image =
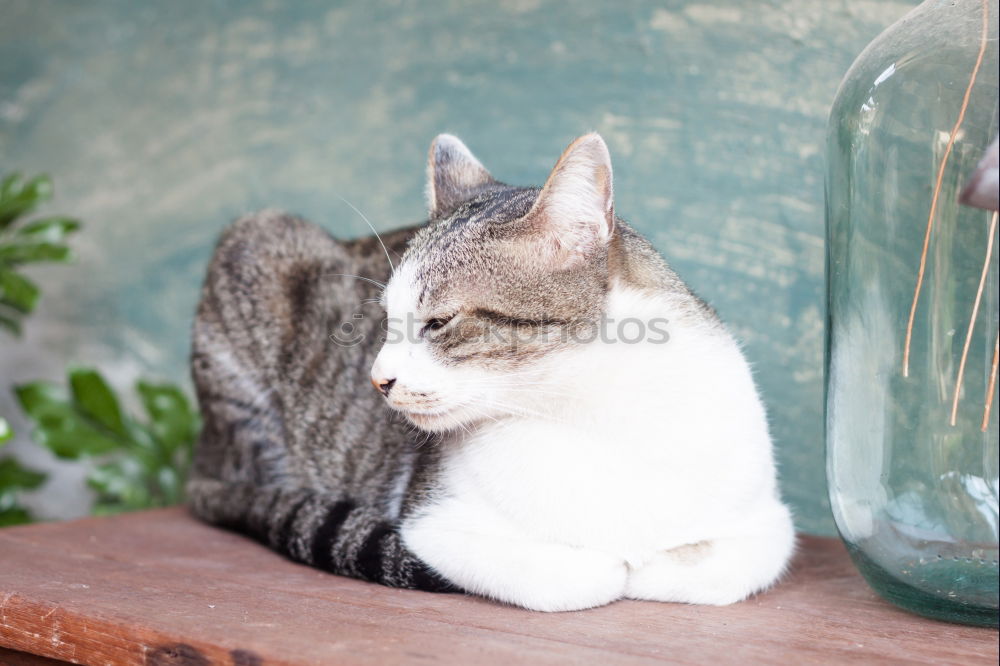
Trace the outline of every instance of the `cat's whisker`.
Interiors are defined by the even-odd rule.
[[[557,397],[571,398],[575,395],[567,390],[562,390],[548,383],[540,382],[513,382],[501,384],[482,382],[484,383],[475,382],[463,383],[455,382],[454,385],[466,392],[480,392],[510,389],[515,389],[520,392],[524,392]]]
[[[332,277],[350,277],[362,280],[373,284],[383,289],[386,289],[386,284],[382,282],[369,278],[361,276],[351,274],[333,273],[325,274],[323,276]]]
[[[518,405],[514,405],[495,400],[488,400],[475,398],[462,404],[469,407],[478,406],[497,409],[506,412],[511,415],[518,416],[523,416],[525,415],[548,420],[556,420],[551,415],[540,412]]]
[[[504,382],[495,382],[485,381],[479,382],[473,381],[467,384],[460,384],[456,382],[456,385],[466,387],[470,386],[486,388],[510,388],[541,387],[556,390],[560,387],[550,382],[540,381],[535,382],[511,380]]]
[[[522,376],[512,373],[507,376],[490,376],[478,378],[468,378],[455,380],[455,384],[467,384],[471,383],[485,385],[509,385],[520,386],[530,384],[541,384],[552,383],[542,379]]]
[[[391,259],[387,248],[380,236],[371,222],[360,210],[344,197],[338,194],[334,194],[340,199],[364,220],[371,230],[380,244],[384,252],[391,269],[391,273],[395,273],[395,268]]]
[[[512,373],[511,375],[498,377],[490,376],[479,378],[470,378],[455,380],[458,382],[478,382],[487,383],[507,381],[519,383],[518,384],[532,381],[539,382],[543,380],[541,380],[520,376]]]
[[[552,400],[554,404],[562,404],[558,401],[562,399],[569,400],[575,398],[571,393],[565,392],[546,391],[537,389],[528,389],[518,388],[518,394],[520,398],[535,396],[542,400]]]
[[[538,401],[546,404],[557,405],[565,404],[564,400],[569,400],[573,396],[563,393],[547,393],[539,391],[521,391],[519,396],[521,399],[535,397]],[[480,401],[496,401],[496,398],[488,397],[478,397],[471,400]]]
[[[414,443],[417,449],[421,448],[431,443],[434,439],[433,433],[421,430],[404,418],[402,419],[411,435],[415,437]]]
[[[489,419],[495,422],[499,422],[499,419],[495,416],[482,409],[481,409],[474,405],[467,405],[467,407],[473,410],[476,415],[484,417]]]
[[[464,421],[460,421],[456,422],[457,427],[464,431],[467,434],[471,434],[471,430],[469,429],[468,424]]]

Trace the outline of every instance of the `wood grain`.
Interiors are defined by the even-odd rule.
[[[293,563],[240,536],[202,525],[178,508],[114,517],[4,529],[0,534],[0,646],[62,660],[86,664],[255,664],[540,663],[647,663],[663,661],[686,664],[713,662],[789,663],[997,663],[997,631],[936,622],[905,613],[878,599],[857,575],[839,541],[805,536],[791,573],[777,588],[741,604],[721,608],[625,601],[589,611],[551,615],[502,606],[477,598],[396,590],[326,574]]]

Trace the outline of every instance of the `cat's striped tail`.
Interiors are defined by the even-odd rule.
[[[432,571],[405,547],[395,526],[374,508],[358,504],[350,499],[303,489],[285,489],[272,486],[256,487],[245,483],[228,484],[213,480],[195,479],[188,483],[189,503],[192,511],[203,520],[244,533],[295,560],[333,573],[396,587],[438,592],[459,591],[456,587]]]

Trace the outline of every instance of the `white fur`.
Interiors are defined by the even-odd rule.
[[[427,430],[448,431],[440,495],[403,525],[405,545],[428,564],[466,590],[528,608],[547,611],[581,609],[625,598],[728,605],[770,585],[780,576],[792,552],[794,537],[789,511],[779,500],[767,420],[748,366],[734,340],[719,326],[685,317],[669,296],[652,296],[618,285],[611,292],[606,311],[613,320],[669,318],[670,341],[665,344],[581,344],[514,376],[497,376],[479,368],[446,368],[435,362],[424,340],[384,346],[372,371],[378,376],[398,379],[389,402]],[[390,317],[416,312],[412,274],[396,273],[385,295]]]

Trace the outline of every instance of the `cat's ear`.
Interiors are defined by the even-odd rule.
[[[587,257],[608,243],[614,230],[613,187],[612,169],[609,151],[603,139],[596,133],[590,133],[575,140],[564,152],[552,171],[526,218],[536,238],[541,238],[546,255],[549,259],[567,265]]]
[[[427,173],[427,195],[430,218],[434,219],[446,216],[462,204],[496,183],[488,171],[475,157],[462,141],[450,134],[441,134],[434,139],[429,150]]]

